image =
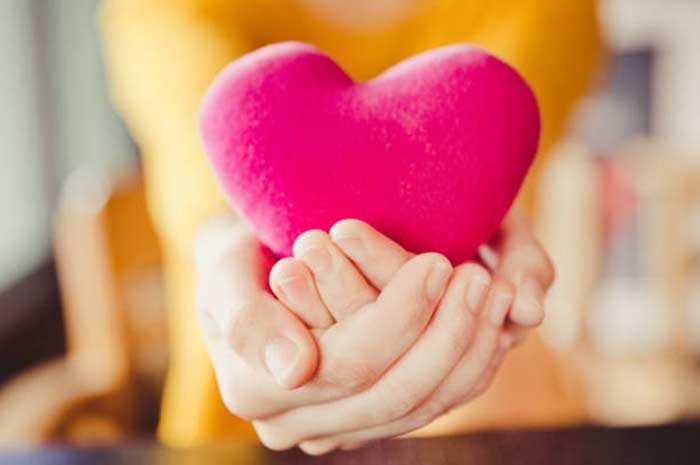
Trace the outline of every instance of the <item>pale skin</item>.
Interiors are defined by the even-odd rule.
[[[517,207],[508,215],[492,244],[497,263],[468,262],[455,267],[438,253],[412,254],[362,221],[342,220],[327,232],[315,230],[302,233],[293,246],[294,256],[275,262],[245,225],[230,218],[217,219],[206,226],[196,240],[195,257],[199,276],[198,317],[211,356],[224,403],[231,412],[252,422],[263,444],[275,450],[298,446],[309,454],[322,454],[338,448],[353,448],[373,440],[397,436],[422,427],[454,407],[474,399],[489,387],[506,353],[542,322],[544,298],[555,276],[549,258],[531,232],[526,216]]]

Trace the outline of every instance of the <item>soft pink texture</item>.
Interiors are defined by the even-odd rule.
[[[478,247],[495,232],[514,199],[537,150],[539,135],[539,111],[532,91],[516,71],[482,49],[462,44],[435,49],[408,59],[366,83],[355,83],[327,56],[312,46],[294,42],[269,45],[232,62],[214,81],[203,102],[200,117],[201,134],[214,169],[233,207],[251,224],[262,242],[278,255],[290,255],[294,239],[305,230],[317,228],[326,230],[343,217],[364,220],[412,252],[438,251],[457,264],[471,258]]]

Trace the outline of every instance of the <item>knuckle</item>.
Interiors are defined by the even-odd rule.
[[[251,333],[255,330],[256,322],[256,308],[260,308],[257,302],[250,300],[233,307],[228,312],[228,319],[224,333],[225,339],[233,351],[239,354],[245,352]]]
[[[370,362],[359,357],[345,355],[341,357],[334,357],[329,360],[324,370],[324,376],[327,381],[333,385],[340,387],[350,392],[358,392],[366,389],[373,385],[378,378],[379,374],[377,370]]]
[[[281,451],[289,449],[296,445],[296,441],[291,440],[287,435],[281,434],[268,424],[268,422],[262,421],[254,421],[253,426],[260,441],[265,447],[274,451]]]
[[[256,326],[255,309],[259,307],[254,301],[246,301],[227,310],[214,310],[211,305],[197,305],[196,310],[197,319],[206,336],[216,335],[223,338],[230,349],[239,354],[245,352],[249,340],[249,336]]]

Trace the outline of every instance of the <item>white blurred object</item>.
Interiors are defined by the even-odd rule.
[[[700,104],[700,62],[699,56],[700,44],[700,0],[602,0],[601,5],[601,15],[605,31],[614,50],[623,51],[652,49],[655,53],[653,84],[653,133],[670,146],[686,149],[700,146],[699,114]],[[680,157],[685,152],[679,151]]]
[[[37,61],[36,38],[32,30],[32,3],[25,0],[6,0],[0,3],[0,56],[3,62],[0,74],[0,100],[4,108],[0,113],[0,140],[2,144],[0,159],[3,168],[0,172],[0,216],[2,220],[2,230],[0,234],[0,290],[12,283],[44,260],[49,253],[49,232],[50,190],[42,136],[42,110],[39,95],[40,84],[38,74],[40,70]]]
[[[627,277],[615,277],[603,282],[588,314],[587,323],[592,348],[602,353],[613,355],[644,356],[656,354],[669,347],[673,333],[672,319],[669,318],[670,310],[667,299],[648,281]]]
[[[677,151],[650,139],[632,142],[604,157],[594,157],[588,149],[571,141],[561,145],[543,173],[540,201],[539,236],[551,255],[557,271],[557,280],[547,301],[547,316],[542,328],[543,339],[560,354],[568,372],[583,390],[591,418],[609,424],[646,424],[677,420],[700,411],[700,372],[697,368],[700,350],[700,169]]]

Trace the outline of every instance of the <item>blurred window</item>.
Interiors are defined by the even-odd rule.
[[[111,108],[101,61],[95,16],[98,0],[3,0],[0,4],[0,59],[3,63],[0,79],[0,141],[2,141],[0,179],[0,291],[48,258],[50,252],[50,232],[51,216],[60,186],[65,176],[79,165],[90,164],[111,172],[131,162],[136,150],[120,120]]]

